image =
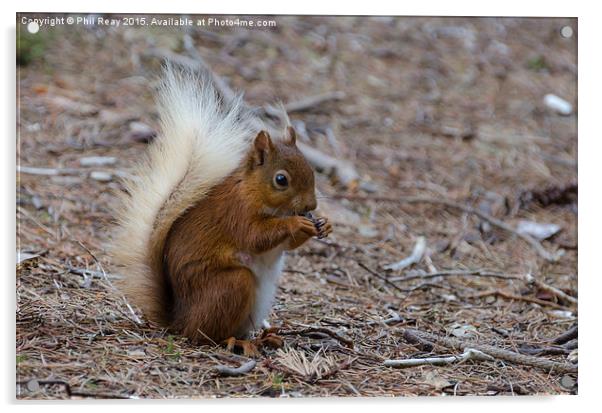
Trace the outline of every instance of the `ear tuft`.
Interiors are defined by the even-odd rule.
[[[254,144],[254,155],[255,163],[260,166],[264,164],[266,158],[272,149],[273,148],[273,144],[269,135],[266,131],[262,130],[258,134],[255,139]]]
[[[295,129],[291,126],[290,125],[286,127],[285,132],[285,143],[289,145],[294,146],[296,143],[296,139],[297,137]]]

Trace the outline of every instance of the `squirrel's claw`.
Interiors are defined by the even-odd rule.
[[[328,236],[332,231],[332,226],[328,221],[327,219],[322,217],[322,218],[317,219],[315,222],[315,226],[318,231],[318,239],[322,239]]]
[[[260,356],[260,353],[256,345],[253,341],[247,340],[239,340],[234,337],[230,337],[223,342],[226,346],[226,350],[234,352],[238,349],[241,349],[244,356],[249,357],[255,358]]]
[[[262,347],[266,347],[275,349],[283,347],[284,343],[284,340],[280,337],[274,334],[268,334],[264,337],[256,340],[257,344],[261,346]]]
[[[325,217],[316,217],[309,213],[305,215],[312,223],[317,232],[317,238],[320,239],[325,238],[332,230],[332,226]]]
[[[259,349],[264,347],[271,348],[280,348],[283,346],[284,342],[282,338],[272,333],[271,331],[267,330],[259,338],[252,340],[242,340],[231,337],[223,341],[228,351],[234,352],[242,350],[243,356],[255,358],[261,355]]]

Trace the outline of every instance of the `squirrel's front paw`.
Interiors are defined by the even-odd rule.
[[[300,232],[310,237],[319,235],[319,231],[313,220],[304,216],[295,216],[294,219],[294,227],[293,233],[297,233]]]
[[[327,221],[329,220],[325,217],[319,217],[317,218],[313,218],[312,220],[318,232],[317,236],[319,240],[320,239],[327,237],[332,231],[332,225]]]

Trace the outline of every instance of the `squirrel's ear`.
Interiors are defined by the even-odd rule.
[[[296,132],[293,127],[289,125],[289,126],[286,127],[285,132],[285,136],[284,136],[286,144],[294,146],[296,143],[296,136],[297,138]]]
[[[256,165],[263,165],[267,156],[272,149],[273,148],[273,144],[269,135],[267,132],[262,130],[258,134],[255,139],[254,144],[254,151],[253,155]]]

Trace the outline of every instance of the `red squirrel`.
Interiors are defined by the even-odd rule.
[[[297,147],[295,130],[288,124],[281,139],[272,138],[265,130],[253,131],[252,113],[245,109],[240,96],[228,103],[221,100],[207,76],[199,76],[167,65],[158,96],[158,104],[162,133],[150,144],[148,157],[136,167],[135,178],[124,183],[126,191],[116,209],[118,224],[112,245],[113,255],[125,275],[120,287],[128,298],[142,309],[148,318],[199,343],[227,343],[229,348],[240,346],[247,355],[257,355],[257,342],[242,340],[260,326],[270,310],[284,262],[284,251],[299,247],[311,237],[325,237],[333,230],[326,218],[315,218],[309,213],[317,207],[313,170]],[[275,336],[271,343],[281,344]]]

